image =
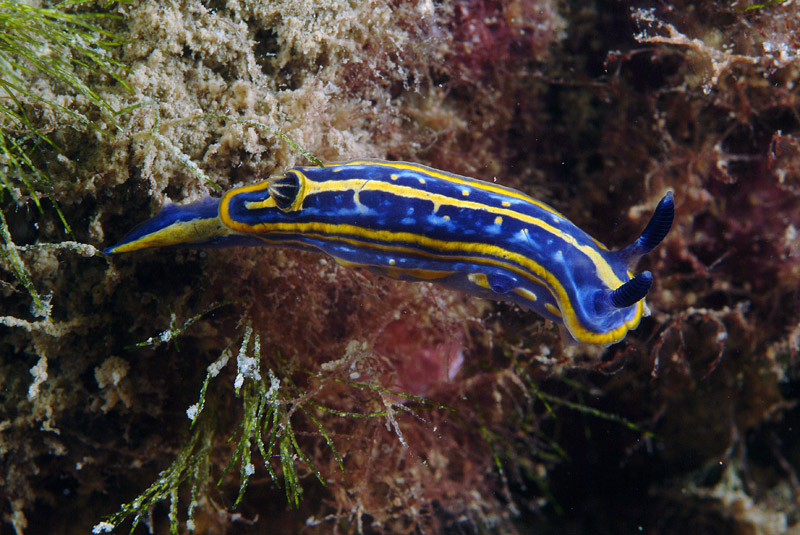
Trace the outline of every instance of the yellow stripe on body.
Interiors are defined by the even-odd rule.
[[[346,166],[352,166],[375,165],[396,169],[406,170],[418,173],[426,174],[430,177],[444,180],[451,183],[472,186],[482,190],[503,195],[533,203],[541,208],[558,216],[564,218],[564,216],[551,207],[544,203],[513,189],[488,183],[484,181],[458,175],[448,173],[421,165],[404,162],[388,162],[376,160],[355,160],[353,161],[331,164],[327,167]]]
[[[363,191],[376,191],[388,193],[404,198],[429,201],[433,203],[433,213],[437,212],[441,206],[445,206],[467,210],[482,210],[500,216],[505,216],[539,228],[562,240],[568,245],[578,249],[588,257],[594,265],[598,276],[607,288],[615,289],[623,284],[611,267],[597,250],[588,245],[579,245],[573,236],[549,224],[538,218],[522,214],[512,209],[495,207],[472,201],[461,200],[441,194],[381,181],[365,179],[352,179],[336,181],[314,181],[306,177],[306,198],[318,193],[342,191],[354,191],[354,196]]]
[[[538,296],[534,293],[524,288],[518,288],[513,289],[512,291],[517,294],[529,301],[534,302],[538,300]]]
[[[487,275],[480,273],[470,273],[468,276],[468,280],[477,286],[487,289],[491,289],[489,284]]]
[[[579,245],[573,236],[569,235],[538,218],[519,213],[512,209],[495,207],[472,201],[467,201],[407,186],[402,186],[377,180],[361,179],[314,181],[298,170],[291,170],[299,175],[301,189],[292,205],[286,212],[301,210],[304,199],[317,193],[344,191],[353,191],[355,202],[359,204],[358,193],[362,191],[379,191],[402,197],[433,202],[433,214],[442,206],[471,210],[484,210],[494,214],[507,216],[542,229],[583,252],[592,262],[601,281],[609,288],[618,288],[623,282],[616,275],[611,267],[596,250],[587,245]],[[530,202],[565,220],[564,216],[547,205],[517,191],[475,180],[450,174],[411,164],[359,161],[333,165],[336,166],[350,166],[371,164],[423,173],[435,178],[455,183],[471,185],[477,188]],[[268,181],[231,190],[224,196],[223,201],[230,195],[263,190],[268,188]],[[269,197],[262,201],[246,203],[245,207],[252,210],[276,207],[273,198]],[[590,236],[593,242],[604,250],[608,250],[605,246]],[[503,201],[503,206],[509,205]]]
[[[558,308],[553,305],[549,303],[545,303],[545,307],[549,312],[555,316],[560,318],[562,317],[562,313],[561,312]]]

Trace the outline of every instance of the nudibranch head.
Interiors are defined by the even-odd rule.
[[[587,266],[581,270],[574,263],[571,267],[575,275],[561,277],[561,280],[569,281],[570,285],[565,291],[569,296],[565,303],[561,303],[560,309],[571,307],[575,302],[574,318],[579,319],[577,323],[564,317],[564,323],[572,338],[582,343],[597,343],[606,345],[620,341],[628,331],[636,328],[642,317],[648,314],[644,299],[653,284],[652,272],[646,271],[634,276],[632,272],[641,257],[657,246],[668,234],[674,218],[674,201],[672,192],[668,192],[660,201],[642,234],[629,246],[617,251],[611,251],[599,246],[596,253],[602,257],[607,269],[597,269],[598,263],[592,268]],[[616,278],[617,282],[612,284],[612,278]],[[582,273],[584,277],[579,277],[576,273]]]

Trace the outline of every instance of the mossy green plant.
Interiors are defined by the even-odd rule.
[[[240,486],[234,507],[241,501],[250,477],[256,470],[251,461],[253,450],[257,448],[273,481],[278,482],[278,477],[269,462],[274,450],[278,448],[284,484],[288,501],[297,508],[302,491],[294,459],[300,459],[325,486],[325,481],[297,443],[291,420],[293,404],[281,382],[270,368],[267,373],[267,378],[262,377],[260,370],[261,354],[260,336],[248,326],[245,330],[241,347],[237,357],[237,374],[234,384],[236,396],[242,398],[243,414],[237,433],[236,448],[224,472],[223,477],[239,464]],[[335,455],[341,466],[341,461],[328,436],[324,434]],[[248,349],[251,338],[253,349],[250,357]]]
[[[159,474],[157,480],[147,489],[131,502],[123,505],[119,512],[94,526],[93,533],[110,532],[127,518],[132,517],[131,534],[145,517],[151,507],[162,500],[169,499],[169,511],[170,533],[178,534],[178,491],[184,483],[189,483],[191,490],[191,502],[189,506],[189,523],[193,520],[192,514],[209,475],[210,469],[210,456],[214,431],[208,419],[194,429],[189,439],[181,449],[177,457],[170,466]]]
[[[44,109],[74,118],[92,128],[102,130],[104,126],[76,110],[47,99],[25,87],[30,75],[47,78],[51,83],[64,86],[76,94],[81,95],[99,109],[113,116],[117,113],[91,86],[87,79],[91,76],[101,74],[112,78],[127,90],[131,90],[124,78],[127,70],[123,64],[112,57],[110,51],[124,43],[120,38],[100,25],[101,20],[120,17],[109,13],[72,13],[68,9],[89,4],[83,0],[74,0],[60,3],[53,8],[32,7],[20,1],[0,1],[0,89],[3,93],[0,102],[0,145],[6,170],[0,177],[3,193],[7,192],[18,201],[17,180],[22,183],[36,205],[41,210],[40,196],[51,196],[49,179],[37,167],[30,156],[37,143],[55,144],[46,133],[60,126],[57,122],[43,124],[39,117]],[[62,217],[66,230],[70,228]]]
[[[285,489],[287,503],[294,508],[299,507],[303,493],[300,465],[323,486],[328,486],[328,482],[298,441],[294,423],[300,416],[307,420],[305,427],[313,429],[327,446],[340,472],[345,473],[344,462],[329,431],[315,414],[325,414],[335,418],[376,418],[385,420],[404,447],[408,447],[394,416],[396,409],[385,403],[386,410],[359,412],[340,411],[317,402],[313,392],[299,388],[291,376],[299,370],[292,370],[277,355],[272,361],[275,367],[263,371],[261,365],[263,358],[260,337],[248,323],[239,338],[223,350],[215,361],[209,365],[197,402],[187,408],[190,436],[182,444],[175,459],[145,491],[94,527],[94,533],[111,532],[127,520],[131,520],[130,533],[148,516],[151,508],[162,501],[169,502],[170,533],[179,533],[179,495],[181,490],[189,489],[189,502],[185,509],[185,523],[188,528],[194,525],[194,513],[214,479],[212,458],[221,443],[234,444],[227,466],[216,477],[218,486],[222,486],[228,474],[237,472],[239,487],[234,509],[245,495],[249,480],[255,473],[254,455],[259,455],[264,467],[276,485]],[[241,400],[241,415],[232,432],[225,438],[228,429],[219,428],[215,412],[207,410],[207,405],[216,406],[217,394],[210,393],[209,386],[234,359],[236,363],[236,373],[233,385],[235,396]],[[346,381],[316,373],[311,375],[322,384],[342,384],[357,390],[395,397],[412,402],[414,406],[396,405],[406,412],[442,409],[449,411],[453,409],[418,396],[371,384]],[[169,329],[141,344],[150,346],[167,341],[174,341],[203,315],[226,304],[213,305],[179,325],[173,324]]]
[[[6,219],[1,209],[0,211],[0,238],[2,238],[2,245],[0,245],[0,256],[11,268],[14,275],[17,279],[24,287],[32,299],[31,312],[34,317],[49,317],[51,308],[49,298],[40,296],[33,283],[30,272],[20,256],[11,236]]]
[[[93,75],[110,77],[126,90],[131,90],[124,77],[128,69],[111,55],[112,50],[124,43],[118,36],[103,27],[102,21],[120,17],[115,14],[100,12],[81,12],[76,9],[95,4],[84,0],[71,0],[59,3],[52,8],[34,7],[16,0],[1,0],[0,5],[0,204],[5,202],[7,195],[15,204],[30,200],[40,212],[44,211],[42,198],[46,198],[57,213],[66,233],[71,235],[71,229],[53,193],[53,181],[36,163],[36,154],[43,145],[59,150],[50,133],[62,126],[62,116],[81,123],[94,130],[104,131],[107,124],[117,127],[114,118],[117,113],[92,86],[89,80]],[[0,256],[11,266],[13,274],[33,300],[31,310],[34,316],[49,317],[50,304],[37,291],[24,263],[16,251],[6,220],[2,216],[0,223],[2,238]],[[29,88],[32,78],[47,79],[52,86],[64,87],[70,92],[83,97],[105,117],[102,122],[90,118],[74,109],[42,96]]]

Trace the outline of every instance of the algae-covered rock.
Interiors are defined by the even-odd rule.
[[[800,71],[797,2],[740,5],[672,3],[652,7],[553,1],[232,1],[58,5],[85,46],[107,61],[94,69],[80,52],[31,44],[35,57],[64,57],[63,71],[86,85],[72,85],[22,59],[7,68],[20,87],[6,106],[29,122],[3,121],[0,284],[0,488],[4,533],[126,532],[134,520],[156,532],[457,533],[782,533],[798,529],[797,436],[800,255]],[[428,284],[392,281],[315,254],[282,249],[152,250],[107,258],[100,251],[169,202],[186,203],[308,163],[306,153],[326,162],[366,157],[413,161],[517,188],[545,201],[612,248],[630,244],[665,191],[676,195],[677,220],[665,243],[637,268],[657,275],[647,301],[652,314],[621,343],[610,347],[563,346],[555,326],[520,308],[481,300]]]

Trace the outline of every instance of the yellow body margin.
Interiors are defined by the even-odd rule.
[[[195,220],[186,222],[176,222],[160,230],[147,234],[136,240],[121,245],[113,249],[114,254],[134,251],[147,248],[160,247],[166,247],[174,245],[180,245],[195,242],[203,242],[215,237],[227,236],[232,232],[216,218]]]

